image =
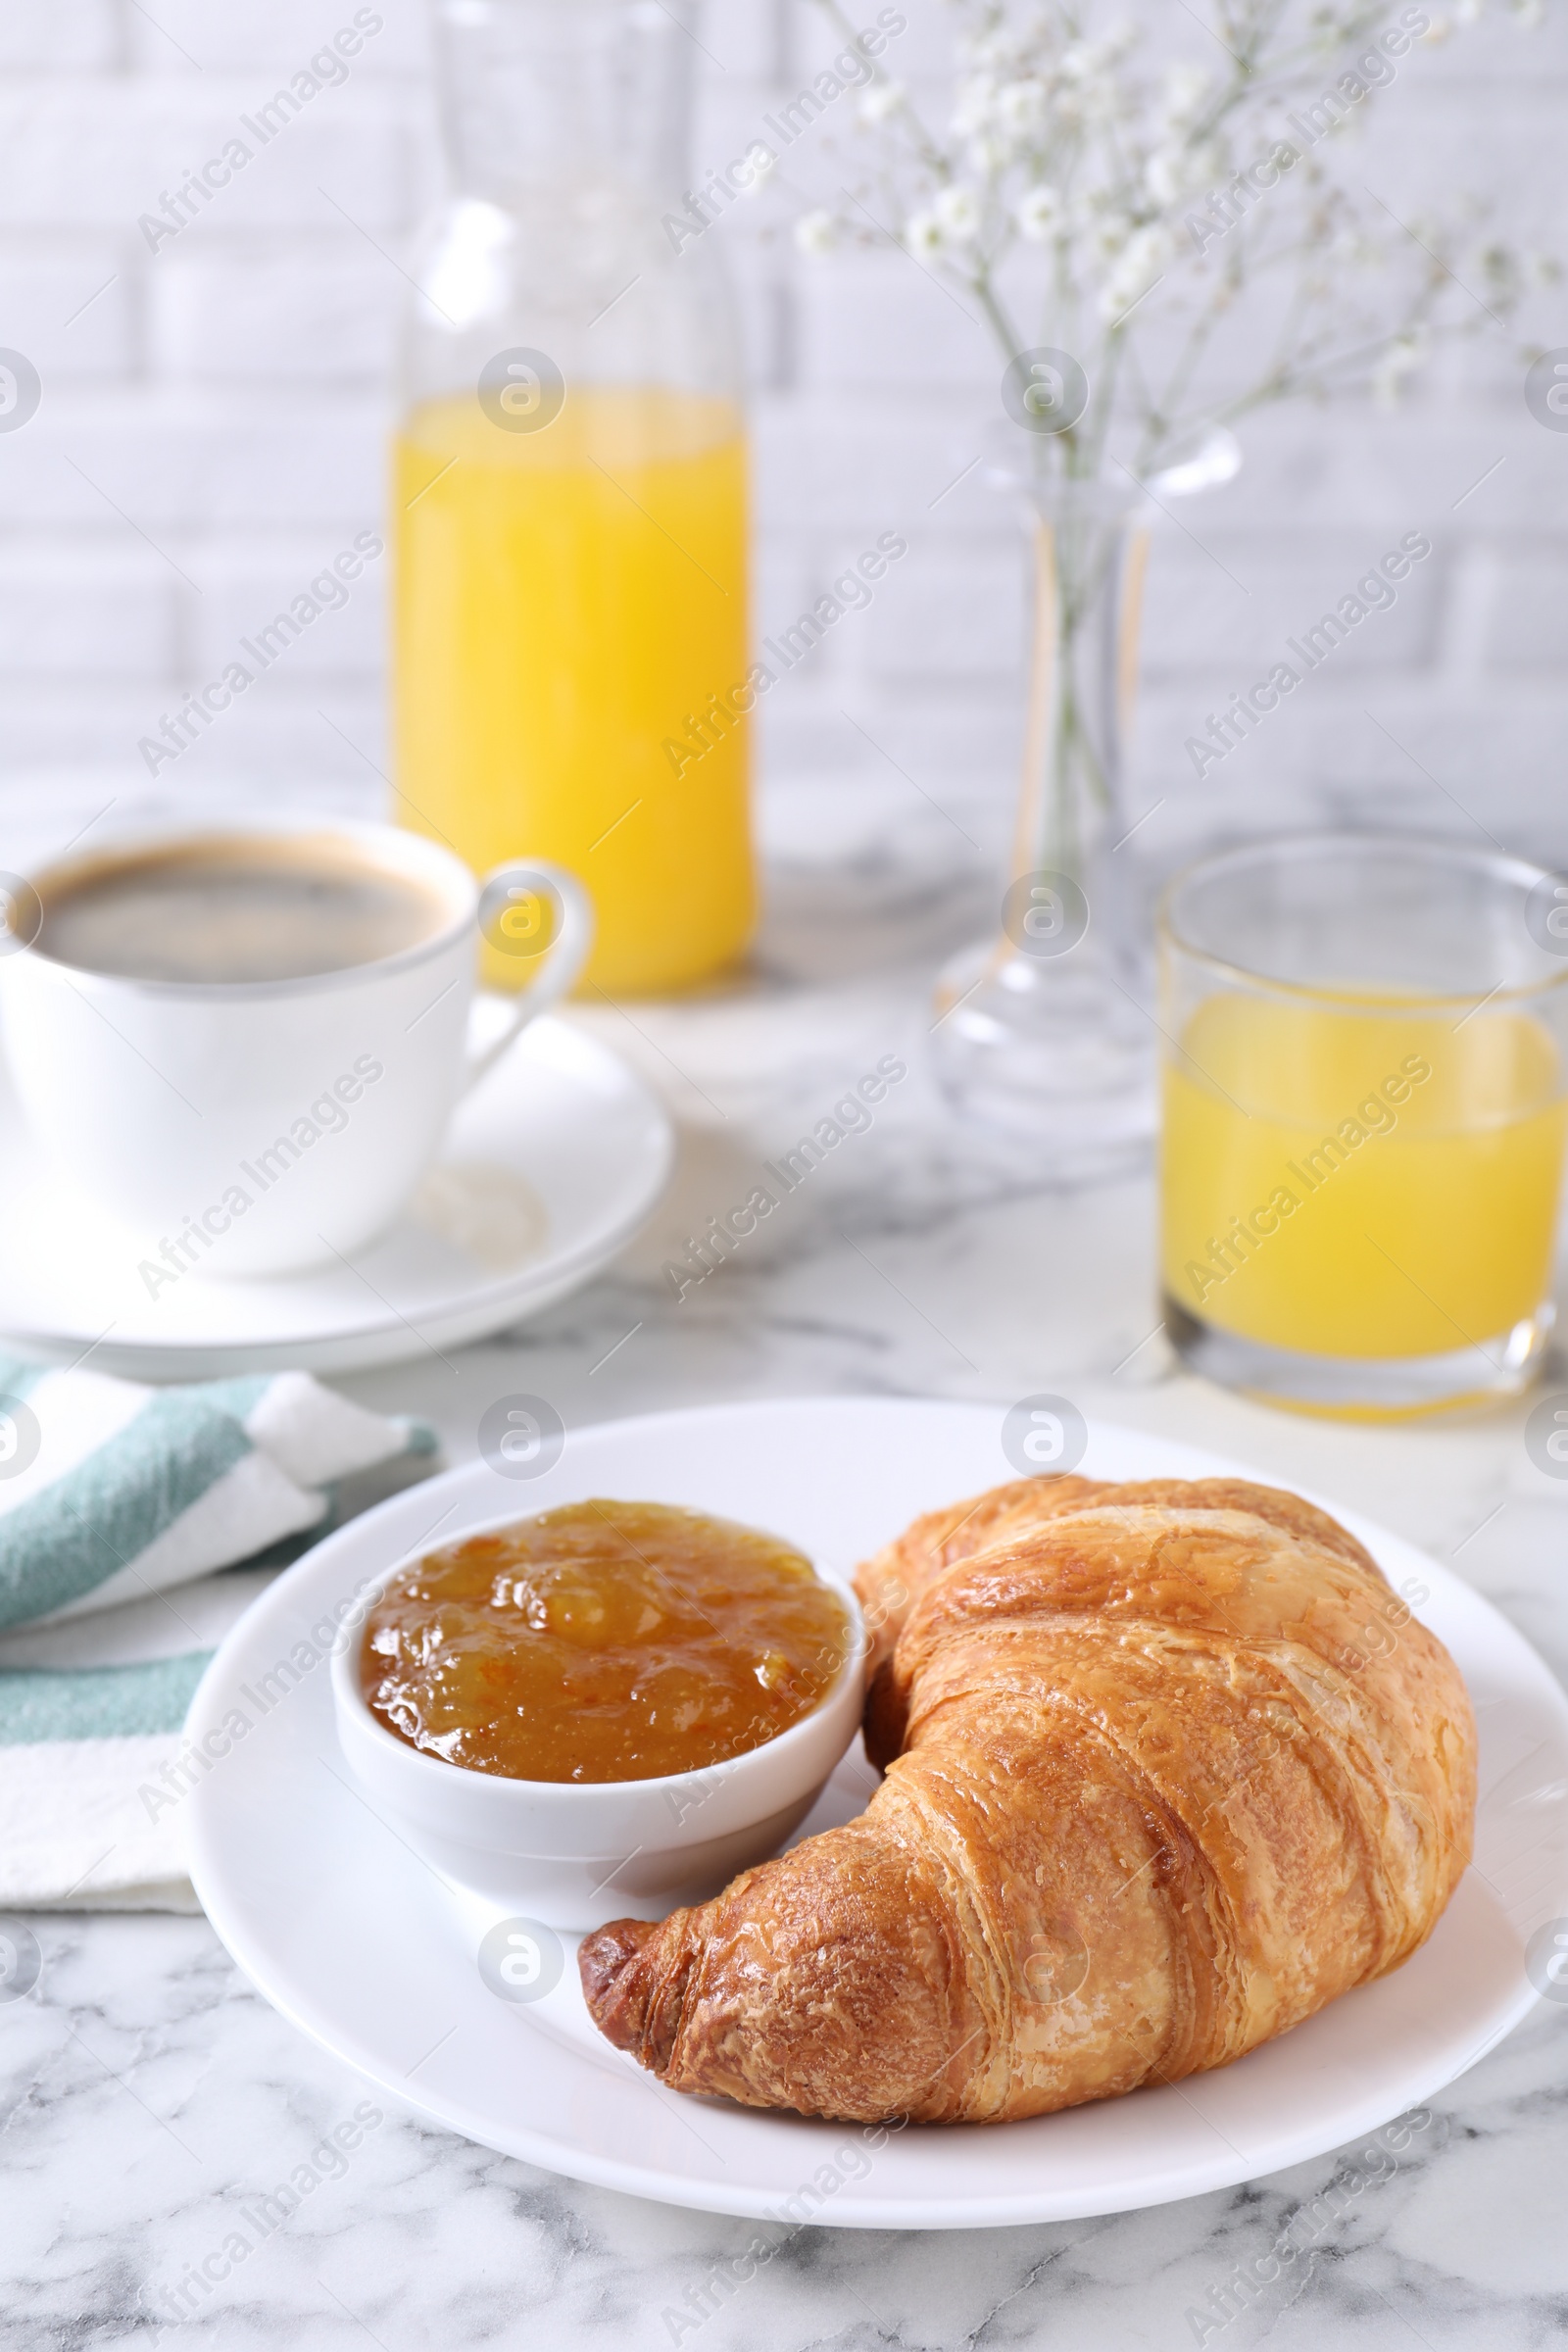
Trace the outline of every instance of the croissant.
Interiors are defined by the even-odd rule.
[[[839,2120],[978,2122],[1024,2118],[1223,2065],[1402,1962],[1431,1933],[1470,1857],[1476,1736],[1464,1686],[1447,1652],[1394,1594],[1362,1546],[1324,1513],[1287,1493],[1231,1480],[1117,1485],[1059,1477],[1022,1481],[921,1520],[857,1574],[877,1636],[865,1719],[867,1751],[887,1774],[861,1816],[738,1877],[718,1898],[653,1924],[623,1919],[585,1938],[579,1957],[585,1998],[599,2029],[671,2087]]]

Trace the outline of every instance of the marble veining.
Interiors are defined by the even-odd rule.
[[[28,1997],[0,2007],[0,2352],[132,2344],[336,2352],[600,2347],[616,2352],[950,2352],[1046,2344],[1055,2352],[1169,2352],[1195,2345],[1308,2352],[1532,2352],[1568,2334],[1568,2009],[1545,2005],[1424,2112],[1281,2176],[1150,2212],[998,2231],[864,2232],[732,2222],[580,2186],[466,2143],[399,2110],[290,2026],[250,1989],[200,1918],[37,1916],[42,1977]],[[472,1457],[485,1405],[519,1388],[550,1396],[568,1423],[724,1397],[828,1392],[1012,1397],[1053,1389],[1096,1413],[1236,1454],[1281,1482],[1308,1484],[1388,1522],[1470,1578],[1566,1673],[1568,1494],[1526,1457],[1520,1408],[1437,1428],[1379,1433],[1294,1419],[1216,1394],[1173,1371],[1153,1300],[1149,1179],[1054,1194],[1012,1153],[978,1147],[947,1122],[923,1075],[926,978],[960,920],[933,877],[950,849],[927,828],[888,825],[889,803],[814,862],[809,825],[779,841],[775,911],[753,981],[678,1007],[636,1004],[576,1014],[648,1073],[681,1122],[675,1182],[649,1230],[594,1287],[494,1342],[343,1382],[366,1403],[431,1417],[453,1461]],[[867,1130],[847,1138],[728,1263],[678,1298],[666,1268],[857,1077],[887,1053],[908,1064]],[[179,2287],[246,2218],[256,2243],[208,2295]]]

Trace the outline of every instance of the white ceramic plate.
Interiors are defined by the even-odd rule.
[[[545,1016],[533,1023],[455,1113],[442,1157],[408,1213],[384,1239],[341,1264],[298,1275],[222,1281],[189,1270],[151,1295],[137,1268],[138,1249],[69,1198],[35,1155],[0,1073],[0,1335],[28,1354],[69,1362],[90,1349],[95,1368],[139,1379],[195,1379],[286,1368],[338,1372],[456,1347],[546,1306],[590,1279],[641,1226],[666,1183],[674,1147],[669,1119],[647,1088],[612,1053],[570,1023]]]
[[[216,1929],[244,1972],[282,2012],[395,2097],[476,2141],[578,2179],[700,2209],[760,2217],[785,2208],[858,2130],[669,2093],[600,2037],[586,2015],[570,1957],[558,1987],[531,2008],[496,1997],[481,1979],[475,1953],[491,1919],[460,1905],[362,1799],[337,1751],[326,1667],[308,1670],[260,1716],[261,1684],[323,1610],[409,1548],[481,1522],[597,1494],[700,1506],[776,1531],[826,1562],[849,1567],[921,1511],[1008,1478],[999,1406],[839,1398],[752,1403],[646,1417],[572,1432],[555,1469],[526,1485],[473,1465],[401,1495],[325,1542],[271,1588],[224,1642],[196,1695],[188,1730],[198,1739],[236,1705],[256,1722],[187,1799],[191,1876]],[[910,2128],[879,2146],[808,2218],[837,2227],[936,2228],[1015,2224],[1125,2210],[1230,2185],[1330,2151],[1437,2092],[1495,2043],[1533,2005],[1523,1947],[1536,1927],[1568,1909],[1568,1701],[1532,1648],[1485,1600],[1410,1545],[1344,1511],[1396,1587],[1413,1577],[1431,1592],[1417,1608],[1460,1662],[1477,1707],[1483,1754],[1477,1858],[1432,1940],[1402,1968],[1225,2070],[1056,2115],[999,2127]],[[1083,1470],[1107,1477],[1237,1475],[1239,1465],[1124,1429],[1096,1426]],[[861,1809],[872,1778],[857,1746],[801,1836]]]

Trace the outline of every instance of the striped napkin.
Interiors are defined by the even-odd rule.
[[[0,1354],[0,1909],[197,1909],[177,1844],[177,1807],[158,1801],[160,1776],[176,1755],[188,1702],[217,1644],[278,1569],[335,1524],[433,1467],[435,1437],[424,1425],[366,1411],[298,1371],[157,1390],[82,1369],[54,1371]]]

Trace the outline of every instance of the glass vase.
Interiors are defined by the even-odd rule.
[[[414,261],[394,475],[395,791],[401,819],[449,843],[479,872],[514,858],[545,858],[575,872],[594,902],[598,931],[586,982],[613,995],[688,986],[735,959],[751,935],[755,905],[749,788],[746,439],[734,308],[710,223],[718,209],[685,190],[695,11],[677,0],[435,0],[448,191]],[[502,988],[527,978],[526,959],[493,949],[486,977]]]
[[[937,1080],[961,1117],[1027,1142],[1032,1167],[1068,1182],[1111,1174],[1147,1160],[1156,1123],[1155,1032],[1151,1010],[1152,964],[1123,788],[1123,754],[1136,684],[1144,585],[1152,527],[1166,498],[1227,478],[1240,461],[1225,435],[1149,488],[1133,480],[1078,479],[1047,471],[1033,455],[997,457],[990,477],[1022,503],[1031,560],[1031,617],[1021,784],[998,933],[961,952],[943,968],[935,994],[930,1047]]]

